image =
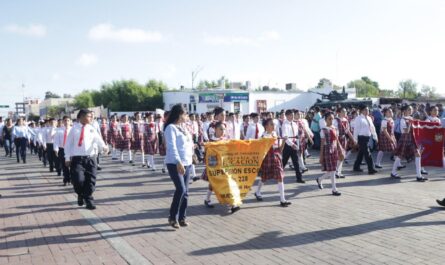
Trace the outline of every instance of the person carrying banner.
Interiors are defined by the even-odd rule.
[[[299,146],[298,137],[298,128],[297,124],[293,121],[294,117],[293,111],[289,109],[285,111],[286,119],[283,123],[282,130],[282,137],[287,138],[283,151],[282,163],[284,169],[290,157],[294,167],[296,178],[296,183],[306,183],[303,179],[300,171],[298,155]]]
[[[396,147],[397,143],[394,133],[394,126],[393,113],[390,108],[383,109],[383,114],[385,118],[381,122],[381,128],[379,141],[378,146],[379,151],[377,155],[375,166],[377,168],[382,168],[381,163],[385,152],[393,153]]]
[[[316,179],[319,189],[323,189],[322,180],[326,178],[330,178],[332,185],[332,195],[336,196],[340,196],[342,194],[337,190],[336,183],[336,178],[335,173],[337,169],[337,161],[344,159],[344,150],[339,141],[337,133],[335,128],[333,125],[334,114],[330,112],[327,112],[324,117],[326,122],[326,127],[322,128],[320,132],[321,143],[320,148],[320,156],[319,161],[322,166],[322,171],[326,171],[324,175]]]
[[[166,153],[165,164],[166,162],[168,172],[175,186],[175,191],[171,205],[168,221],[171,226],[176,229],[180,227],[185,227],[189,225],[186,221],[186,211],[188,203],[188,192],[190,165],[192,164],[193,148],[193,143],[192,136],[181,126],[186,120],[187,114],[181,103],[173,106],[164,126],[164,133],[166,145]]]
[[[275,125],[272,118],[267,118],[263,123],[263,127],[265,128],[265,132],[263,133],[262,138],[277,138],[275,142],[268,152],[262,163],[261,170],[261,179],[258,183],[257,189],[254,195],[258,201],[262,201],[261,189],[267,180],[274,179],[278,182],[278,189],[280,196],[280,207],[287,207],[292,203],[285,199],[284,182],[283,184],[284,176],[284,170],[282,164],[282,151],[284,147],[286,138],[283,138],[280,145],[280,138],[279,140],[275,129]]]
[[[428,179],[422,176],[421,167],[421,151],[418,146],[417,146],[412,132],[411,123],[413,119],[411,116],[412,112],[412,106],[406,105],[402,107],[403,116],[400,122],[400,126],[402,133],[401,137],[397,144],[397,147],[395,153],[395,160],[393,165],[392,172],[390,176],[395,179],[399,179],[402,178],[398,175],[396,170],[405,167],[401,165],[401,158],[405,158],[409,162],[415,160],[416,173],[416,177],[417,181],[422,182],[426,181]]]

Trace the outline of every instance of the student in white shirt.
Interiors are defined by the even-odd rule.
[[[296,183],[306,183],[302,178],[302,173],[301,175],[298,156],[299,145],[298,138],[298,128],[297,124],[293,121],[294,119],[294,112],[291,110],[286,110],[285,114],[287,119],[283,122],[282,129],[282,137],[286,138],[286,143],[283,150],[283,158],[282,156],[283,163],[283,167],[285,167],[290,157],[291,158],[294,168],[296,176]]]
[[[71,120],[68,116],[64,116],[63,119],[63,126],[59,128],[59,129],[56,134],[54,141],[54,150],[58,156],[59,160],[60,162],[61,160],[61,169],[58,173],[59,177],[63,171],[63,182],[64,186],[71,182],[69,169],[64,162],[65,160],[65,147],[66,143],[69,133],[71,130]]]
[[[98,151],[108,152],[108,147],[103,140],[101,136],[94,127],[90,124],[92,120],[92,112],[86,109],[81,109],[76,117],[79,123],[74,126],[69,133],[65,145],[65,161],[67,167],[71,167],[71,174],[73,187],[78,196],[78,205],[83,206],[85,201],[86,209],[94,210],[96,207],[93,202],[93,193],[95,189],[97,166],[96,156]]]
[[[363,170],[359,168],[364,157],[368,166],[368,173],[373,174],[377,173],[374,167],[374,163],[370,151],[368,144],[371,136],[377,143],[378,140],[375,128],[373,123],[369,115],[369,110],[367,106],[364,105],[360,107],[360,115],[356,118],[354,132],[354,139],[358,144],[359,149],[357,157],[354,166],[353,170],[357,172],[362,172]]]
[[[253,113],[250,116],[250,120],[251,118],[252,122],[247,129],[247,134],[246,132],[245,140],[258,139],[260,139],[264,132],[265,131],[263,126],[261,125],[259,121],[259,117],[258,113]]]

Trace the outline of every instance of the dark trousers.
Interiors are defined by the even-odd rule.
[[[53,144],[51,143],[47,143],[46,146],[46,152],[49,165],[49,168],[50,172],[53,172],[55,167],[56,167],[56,162],[57,164],[58,159],[55,153]]]
[[[11,139],[5,139],[4,142],[4,146],[6,154],[6,157],[7,155],[12,156],[12,143]]]
[[[43,163],[45,167],[47,164],[47,155],[46,151],[43,146],[44,145],[39,145],[39,158]]]
[[[175,186],[175,191],[171,205],[170,209],[170,213],[169,220],[185,220],[186,216],[186,210],[188,203],[188,189],[190,165],[185,167],[185,174],[182,176],[180,176],[177,170],[176,164],[167,164],[167,169],[170,176]]]
[[[92,195],[95,189],[97,169],[96,158],[94,157],[84,157],[74,156],[72,158],[70,167],[71,179],[74,189],[76,193],[87,201],[93,199]]]
[[[36,145],[35,145],[33,140],[31,140],[29,145],[30,147],[30,154],[37,154],[37,149]]]
[[[398,142],[401,137],[401,133],[395,132],[394,134],[397,142]]]
[[[63,148],[59,148],[58,154],[58,158],[60,162],[61,167],[63,172],[63,182],[65,183],[69,183],[70,181],[70,173],[69,169],[65,164],[65,157],[64,150]]]
[[[21,157],[24,163],[25,161],[26,163],[26,155],[27,143],[27,139],[23,137],[19,138],[16,138],[14,142],[15,142],[16,148],[16,152],[17,162],[21,161],[20,160]]]
[[[364,157],[368,166],[368,171],[372,171],[374,170],[374,166],[373,159],[370,153],[370,150],[368,145],[370,137],[366,136],[358,136],[358,143],[359,147],[358,154],[356,160],[354,164],[354,169],[359,169],[362,161]]]
[[[314,144],[313,143],[312,148],[316,150],[320,150],[320,146],[321,142],[320,134],[319,130],[318,132],[314,132],[313,130],[314,138],[313,136]]]
[[[283,161],[283,167],[285,167],[289,159],[290,158],[291,158],[294,168],[297,180],[302,180],[302,175],[300,171],[300,169],[298,157],[298,151],[294,149],[290,146],[287,144],[285,144],[285,146],[283,150],[282,163]]]

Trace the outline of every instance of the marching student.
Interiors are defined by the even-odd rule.
[[[291,157],[293,166],[295,171],[296,177],[296,183],[305,183],[302,177],[300,170],[298,155],[299,146],[298,135],[298,128],[297,124],[293,121],[294,119],[294,114],[292,110],[288,109],[285,113],[286,119],[283,123],[282,130],[282,138],[286,138],[285,145],[283,151],[282,163],[283,169]]]
[[[116,114],[115,114],[111,117],[111,121],[109,125],[109,144],[111,145],[112,151],[112,160],[118,160],[117,156],[117,152],[119,140],[119,123],[118,118]]]
[[[136,152],[141,152],[141,157],[142,167],[146,166],[145,162],[144,145],[144,134],[145,126],[143,121],[141,117],[141,113],[137,112],[134,115],[135,119],[132,124],[132,130],[133,134],[132,139],[131,148],[134,152],[133,155],[136,155]]]
[[[281,154],[284,147],[285,141],[285,137],[280,145],[280,140],[275,130],[275,125],[272,118],[267,118],[263,123],[264,128],[265,126],[265,131],[262,136],[262,138],[276,138],[276,140],[266,155],[262,163],[261,168],[261,179],[258,184],[256,192],[254,194],[258,201],[262,201],[261,189],[267,180],[274,179],[278,182],[278,189],[280,196],[280,207],[287,207],[292,203],[285,199],[284,182],[283,184],[284,176],[284,170],[282,164],[282,158]]]
[[[4,142],[5,154],[6,158],[7,156],[12,157],[12,148],[13,144],[12,137],[12,132],[14,127],[11,118],[7,118],[9,119],[6,119],[6,123],[3,127],[2,132],[2,138]]]
[[[126,114],[125,114],[121,116],[121,123],[119,127],[119,140],[118,147],[120,151],[120,159],[121,163],[124,163],[124,151],[128,151],[128,161],[131,165],[135,165],[133,163],[131,147],[132,135],[132,127]]]
[[[12,132],[12,136],[13,142],[14,142],[16,147],[16,151],[17,163],[20,163],[20,158],[22,158],[23,163],[26,163],[26,154],[27,144],[32,135],[35,133],[31,131],[28,126],[25,125],[24,122],[23,118],[19,118],[17,121],[17,125],[13,128]]]
[[[339,142],[337,134],[336,129],[333,125],[334,116],[332,112],[327,112],[324,117],[326,122],[326,126],[320,130],[320,134],[321,142],[320,149],[321,147],[319,161],[322,167],[322,171],[326,171],[324,175],[316,179],[319,189],[323,189],[322,180],[326,178],[330,178],[332,186],[332,195],[336,196],[340,196],[342,194],[337,190],[336,183],[336,178],[335,174],[337,167],[337,160],[343,160],[344,156],[344,151],[342,147]]]
[[[211,139],[210,138],[210,142],[216,142],[226,140],[226,134],[225,136],[226,127],[225,123],[221,121],[217,121],[213,126],[213,135]],[[214,204],[211,204],[211,200],[210,198],[213,191],[212,187],[210,183],[207,175],[206,168],[204,168],[204,170],[202,174],[201,179],[209,182],[208,189],[205,200],[204,201],[205,206],[209,208],[214,208]],[[231,205],[231,209],[230,210],[232,214],[240,210],[240,206]]]
[[[243,115],[243,122],[241,126],[240,127],[240,138],[241,140],[245,140],[246,138],[247,130],[249,126],[250,122],[250,116],[248,115]]]
[[[233,140],[240,140],[241,134],[240,136],[241,130],[240,125],[236,119],[235,114],[232,112],[230,112],[226,123],[227,127],[227,138]]]
[[[381,128],[379,141],[378,146],[379,151],[377,155],[375,167],[378,168],[382,168],[381,163],[385,152],[394,153],[397,143],[394,133],[394,126],[393,113],[390,108],[384,108],[383,111],[384,119],[382,119],[380,128]]]
[[[39,160],[43,162],[44,167],[46,167],[47,161],[46,147],[44,144],[43,136],[46,129],[45,126],[45,121],[40,121],[39,126],[39,128],[37,132],[37,141],[39,148],[38,147],[39,156]]]
[[[63,119],[63,125],[57,132],[54,139],[54,150],[57,154],[62,167],[63,175],[63,185],[65,186],[69,183],[71,183],[70,174],[69,168],[66,166],[65,159],[65,147],[69,133],[71,130],[71,120],[68,116],[64,116]],[[61,175],[58,171],[58,175],[60,176]]]
[[[337,111],[338,117],[335,118],[333,122],[334,127],[336,128],[339,142],[344,151],[345,150],[347,149],[348,141],[350,141],[354,143],[355,144],[352,133],[351,134],[349,122],[346,117],[347,113],[345,108],[339,108]],[[342,173],[343,166],[344,160],[339,160],[337,165],[336,178],[345,178],[345,177]]]
[[[190,165],[192,164],[193,148],[193,143],[191,135],[180,125],[186,121],[187,113],[181,104],[174,105],[167,117],[164,129],[164,133],[166,145],[166,154],[165,163],[166,163],[169,175],[175,186],[175,192],[172,201],[168,221],[171,226],[176,229],[180,227],[186,227],[189,225],[186,221],[186,211],[188,204],[188,192]]]
[[[86,109],[81,109],[77,116],[78,123],[76,123],[69,133],[64,147],[65,155],[65,166],[71,169],[71,180],[75,191],[78,196],[78,205],[83,206],[85,202],[87,209],[92,210],[96,209],[92,196],[95,189],[97,168],[97,163],[96,156],[98,151],[108,152],[108,147],[102,139],[102,138],[95,128],[90,124],[92,121],[92,112]]]
[[[54,138],[57,131],[57,127],[56,126],[57,121],[53,118],[51,118],[47,121],[45,129],[43,131],[43,144],[45,148],[49,166],[49,171],[53,173],[55,166],[56,168],[56,160],[59,159],[55,156],[54,147]]]
[[[400,169],[401,162],[400,164],[401,158],[405,158],[408,162],[414,159],[415,161],[416,173],[416,177],[417,181],[422,182],[429,180],[422,176],[421,167],[421,151],[418,147],[415,142],[414,137],[411,131],[412,129],[412,123],[413,118],[411,117],[412,111],[412,107],[408,105],[402,106],[402,111],[403,115],[400,121],[400,126],[402,133],[401,137],[397,144],[397,147],[395,151],[395,159],[392,170],[391,178],[398,179],[402,178],[397,174],[397,169]]]
[[[369,111],[368,106],[364,105],[360,107],[360,115],[356,118],[354,132],[354,140],[358,145],[359,151],[356,160],[354,164],[353,171],[358,172],[363,172],[360,166],[364,157],[368,166],[368,174],[373,174],[377,173],[374,167],[373,159],[371,155],[369,146],[368,144],[371,137],[378,143],[378,139],[376,131],[372,120],[369,115]]]
[[[357,151],[357,144],[354,139],[355,138],[351,138],[350,141],[347,142],[346,155],[344,161],[345,164],[348,164],[348,158],[350,157],[351,153]],[[358,115],[356,110],[354,108],[351,112],[349,123],[350,129],[351,134],[354,135],[355,122]]]
[[[164,137],[164,131],[165,127],[164,125],[164,121],[167,121],[170,112],[166,111],[167,112],[164,112],[163,120],[160,114],[157,114],[156,117],[155,121],[157,133],[158,144],[158,148],[159,154],[162,158],[166,156],[166,144]],[[166,173],[166,166],[165,159],[162,165],[162,173]]]
[[[108,121],[106,117],[104,117],[101,119],[100,130],[100,134],[105,143],[108,144],[110,141],[109,128]]]
[[[217,139],[214,135],[215,133],[215,125],[219,122],[223,123],[226,127],[226,114],[224,109],[220,107],[218,107],[214,109],[214,118],[208,127],[208,131],[207,133],[209,141],[213,141]],[[227,139],[227,134],[224,134],[225,139]]]
[[[305,152],[307,149],[307,142],[308,140],[312,141],[312,139],[310,139],[310,136],[306,130],[304,122],[303,123],[304,118],[302,118],[302,112],[296,110],[294,114],[295,122],[297,124],[298,128],[298,135],[299,139],[300,147],[298,154],[299,162],[302,173],[303,173],[309,170],[308,169],[305,164]]]
[[[264,127],[260,124],[259,120],[259,116],[258,113],[251,113],[250,116],[251,121],[252,119],[252,123],[248,126],[247,131],[245,136],[245,140],[258,139],[259,139],[264,132]]]
[[[153,113],[149,112],[145,114],[145,118],[146,120],[144,126],[145,126],[144,131],[144,154],[146,154],[147,164],[146,164],[149,169],[150,167],[152,171],[156,171],[156,168],[154,160],[154,155],[156,154],[157,150],[157,140],[158,142],[157,136],[158,134],[157,127],[154,121],[153,117]]]

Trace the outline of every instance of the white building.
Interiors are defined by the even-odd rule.
[[[48,116],[48,110],[52,107],[60,107],[58,108],[63,109],[66,114],[69,110],[69,108],[70,104],[74,103],[74,98],[49,98],[42,101],[39,105],[39,113],[42,119],[43,118],[47,118]]]
[[[230,112],[239,112],[243,114],[253,113],[251,112],[277,111],[288,108],[293,108],[301,110],[305,110],[311,107],[321,96],[315,93],[303,92],[281,91],[253,91],[226,89],[211,89],[207,90],[195,90],[163,91],[164,109],[169,111],[174,104],[182,103],[187,110],[192,113],[204,113],[212,110],[217,107],[221,107]]]

